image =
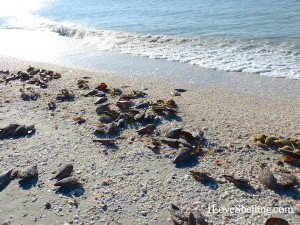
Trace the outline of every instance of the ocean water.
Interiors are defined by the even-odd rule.
[[[275,0],[200,0],[196,1],[188,0],[129,0],[125,1],[111,0],[17,0],[0,0],[0,54],[13,56],[27,59],[74,64],[99,68],[106,62],[121,55],[133,56],[153,59],[167,60],[216,70],[236,72],[245,72],[259,74],[274,77],[284,77],[294,79],[300,79],[300,0],[281,1]]]

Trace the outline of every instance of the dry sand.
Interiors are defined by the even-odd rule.
[[[188,83],[129,76],[123,77],[116,75],[85,71],[38,63],[2,58],[0,66],[13,72],[20,70],[25,71],[28,65],[54,70],[63,74],[61,79],[51,81],[47,89],[38,89],[42,96],[35,101],[24,101],[20,98],[22,82],[18,80],[0,84],[0,127],[4,127],[11,123],[26,124],[34,124],[37,132],[30,137],[0,140],[0,171],[37,164],[39,173],[38,180],[30,185],[20,186],[17,180],[13,180],[0,194],[0,224],[167,224],[173,224],[168,209],[172,202],[187,213],[191,210],[200,210],[211,224],[263,224],[271,216],[284,218],[292,224],[299,224],[299,185],[290,191],[276,192],[268,189],[258,181],[259,166],[263,161],[274,171],[283,157],[273,150],[263,150],[249,141],[252,135],[259,132],[285,137],[300,136],[299,123],[300,114],[299,81],[266,78],[253,75],[253,82],[246,85],[251,79],[231,81],[223,84],[194,86]],[[110,88],[121,88],[125,93],[146,87],[147,98],[153,101],[160,99],[169,99],[174,88],[183,88],[189,90],[180,96],[172,97],[179,107],[178,119],[174,120],[162,120],[162,124],[157,126],[157,131],[162,135],[170,129],[180,126],[187,130],[202,130],[209,144],[205,147],[206,151],[216,150],[216,154],[208,156],[200,156],[198,162],[191,162],[182,167],[177,167],[172,162],[177,150],[163,145],[158,154],[146,147],[148,139],[137,134],[134,127],[121,132],[124,139],[118,139],[116,147],[106,147],[91,140],[95,138],[93,132],[98,121],[94,103],[97,97],[82,97],[88,91],[77,88],[77,81],[84,76],[91,77],[90,83],[92,87],[104,81]],[[75,169],[74,173],[82,179],[83,187],[75,189],[70,192],[59,192],[49,179],[58,168],[67,163],[72,163]],[[294,212],[284,214],[280,213],[266,214],[253,211],[248,213],[211,212],[213,208],[236,206],[249,208],[254,206],[292,208]],[[62,87],[75,91],[75,101],[57,102],[57,110],[50,111],[47,104]],[[224,182],[213,184],[203,184],[194,180],[189,174],[190,169],[210,172],[211,176]],[[224,180],[223,174],[241,176],[250,180],[251,189],[243,190]],[[284,163],[284,168],[293,172],[299,179],[299,167]],[[87,119],[86,123],[76,124],[72,118],[75,114]],[[51,203],[51,209],[44,208],[46,203]]]

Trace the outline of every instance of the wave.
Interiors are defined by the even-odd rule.
[[[48,20],[44,20],[37,25],[24,26],[24,29],[41,29],[50,31],[66,37],[80,39],[86,44],[95,48],[95,51],[108,51],[134,55],[156,59],[165,59],[195,65],[202,67],[232,72],[243,72],[254,73],[274,77],[284,77],[294,79],[300,79],[300,41],[294,40],[287,41],[269,40],[245,40],[216,38],[184,37],[146,34],[134,33],[90,28],[69,23],[58,23]]]

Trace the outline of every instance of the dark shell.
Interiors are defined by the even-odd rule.
[[[73,166],[72,164],[68,164],[59,169],[57,175],[50,179],[50,180],[55,179],[60,180],[64,178],[69,177],[73,171]]]
[[[94,89],[95,90],[90,91],[83,96],[85,97],[93,96],[97,94],[98,94],[98,90]]]
[[[121,128],[125,127],[126,123],[126,120],[124,119],[120,119],[119,121],[118,119],[117,125],[120,129]]]
[[[33,165],[35,166],[29,166],[19,171],[18,170],[17,177],[17,178],[21,179],[23,181],[27,181],[34,178],[35,177],[39,176],[38,175],[37,165]]]
[[[100,115],[105,111],[107,111],[109,106],[109,103],[107,102],[100,104],[96,109],[97,114]]]
[[[14,136],[12,135],[16,132],[15,131],[19,125],[17,124],[11,124],[7,126],[8,127],[3,128],[1,133],[0,138],[8,138],[12,136]]]
[[[294,159],[300,159],[300,154],[297,152],[292,151],[282,148],[277,149],[279,150],[279,152],[286,156],[287,156]]]
[[[228,175],[223,175],[223,177],[227,180],[231,182],[237,186],[249,187],[250,186],[249,182],[250,181],[244,178],[236,177]]]
[[[11,180],[11,174],[13,170],[12,168],[11,170],[9,170],[0,175],[0,189],[8,184]]]
[[[116,133],[119,132],[119,129],[116,123],[115,122],[111,122],[113,123],[108,124],[107,129],[107,134],[111,135]]]
[[[297,181],[296,177],[290,174],[284,173],[275,172],[273,173],[276,180],[277,180],[277,184],[279,188],[287,189],[291,188],[295,185]]]
[[[80,183],[78,179],[79,178],[73,177],[69,177],[65,178],[55,183],[54,186],[57,186],[69,188],[74,187],[80,185]]]
[[[105,97],[101,97],[99,98],[98,98],[94,104],[100,104],[106,102],[108,99]]]
[[[198,211],[193,211],[195,212],[190,212],[188,220],[188,225],[208,225],[210,224],[206,221],[207,219]]]
[[[179,92],[186,92],[188,90],[180,88],[175,88],[177,89],[173,89]]]
[[[289,225],[289,223],[285,220],[281,218],[272,217],[268,219],[265,223],[265,225]]]
[[[270,189],[275,189],[277,187],[276,183],[277,183],[276,179],[273,174],[270,170],[269,167],[263,164],[261,165],[261,169],[258,175],[258,178],[260,182]]]
[[[195,180],[200,181],[212,180],[211,176],[210,178],[210,173],[206,172],[202,172],[193,170],[191,170],[189,171],[192,176]]]
[[[189,160],[193,157],[193,149],[186,147],[182,147],[184,148],[180,148],[178,153],[173,161],[174,164],[178,164],[183,163]]]
[[[100,114],[99,121],[102,123],[107,124],[113,122],[113,120],[110,116],[103,114],[101,116]]]
[[[174,139],[162,137],[161,139],[160,137],[160,141],[163,143],[168,145],[172,147],[177,147],[179,145],[179,141],[176,139]]]
[[[116,140],[114,139],[94,139],[93,142],[98,142],[104,144],[111,144],[115,143]]]
[[[153,133],[154,129],[155,131],[155,126],[154,124],[150,124],[137,130],[138,133],[141,134],[149,134]]]
[[[15,131],[14,134],[14,136],[23,136],[27,135],[28,132],[27,131],[26,127],[23,125],[19,125]]]
[[[165,134],[165,137],[169,138],[178,139],[180,134],[182,130],[182,128],[177,128],[173,129],[169,131]]]

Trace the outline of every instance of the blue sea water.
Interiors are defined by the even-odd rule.
[[[275,0],[200,0],[196,1],[188,0],[129,0],[125,1],[111,0],[30,0],[26,1],[16,0],[5,1],[0,0],[0,32],[6,32],[6,39],[1,41],[2,45],[12,39],[9,34],[20,37],[25,37],[30,32],[48,32],[52,34],[39,38],[50,42],[52,47],[59,43],[57,36],[64,37],[64,46],[62,51],[55,53],[63,55],[60,59],[71,61],[81,54],[80,60],[86,60],[81,56],[88,55],[87,61],[93,62],[97,68],[97,57],[104,53],[121,54],[126,54],[155,59],[163,59],[213,69],[226,71],[255,73],[275,77],[284,77],[296,79],[300,79],[300,0],[281,1]],[[0,54],[7,53],[0,48]],[[94,60],[90,60],[92,55]]]

